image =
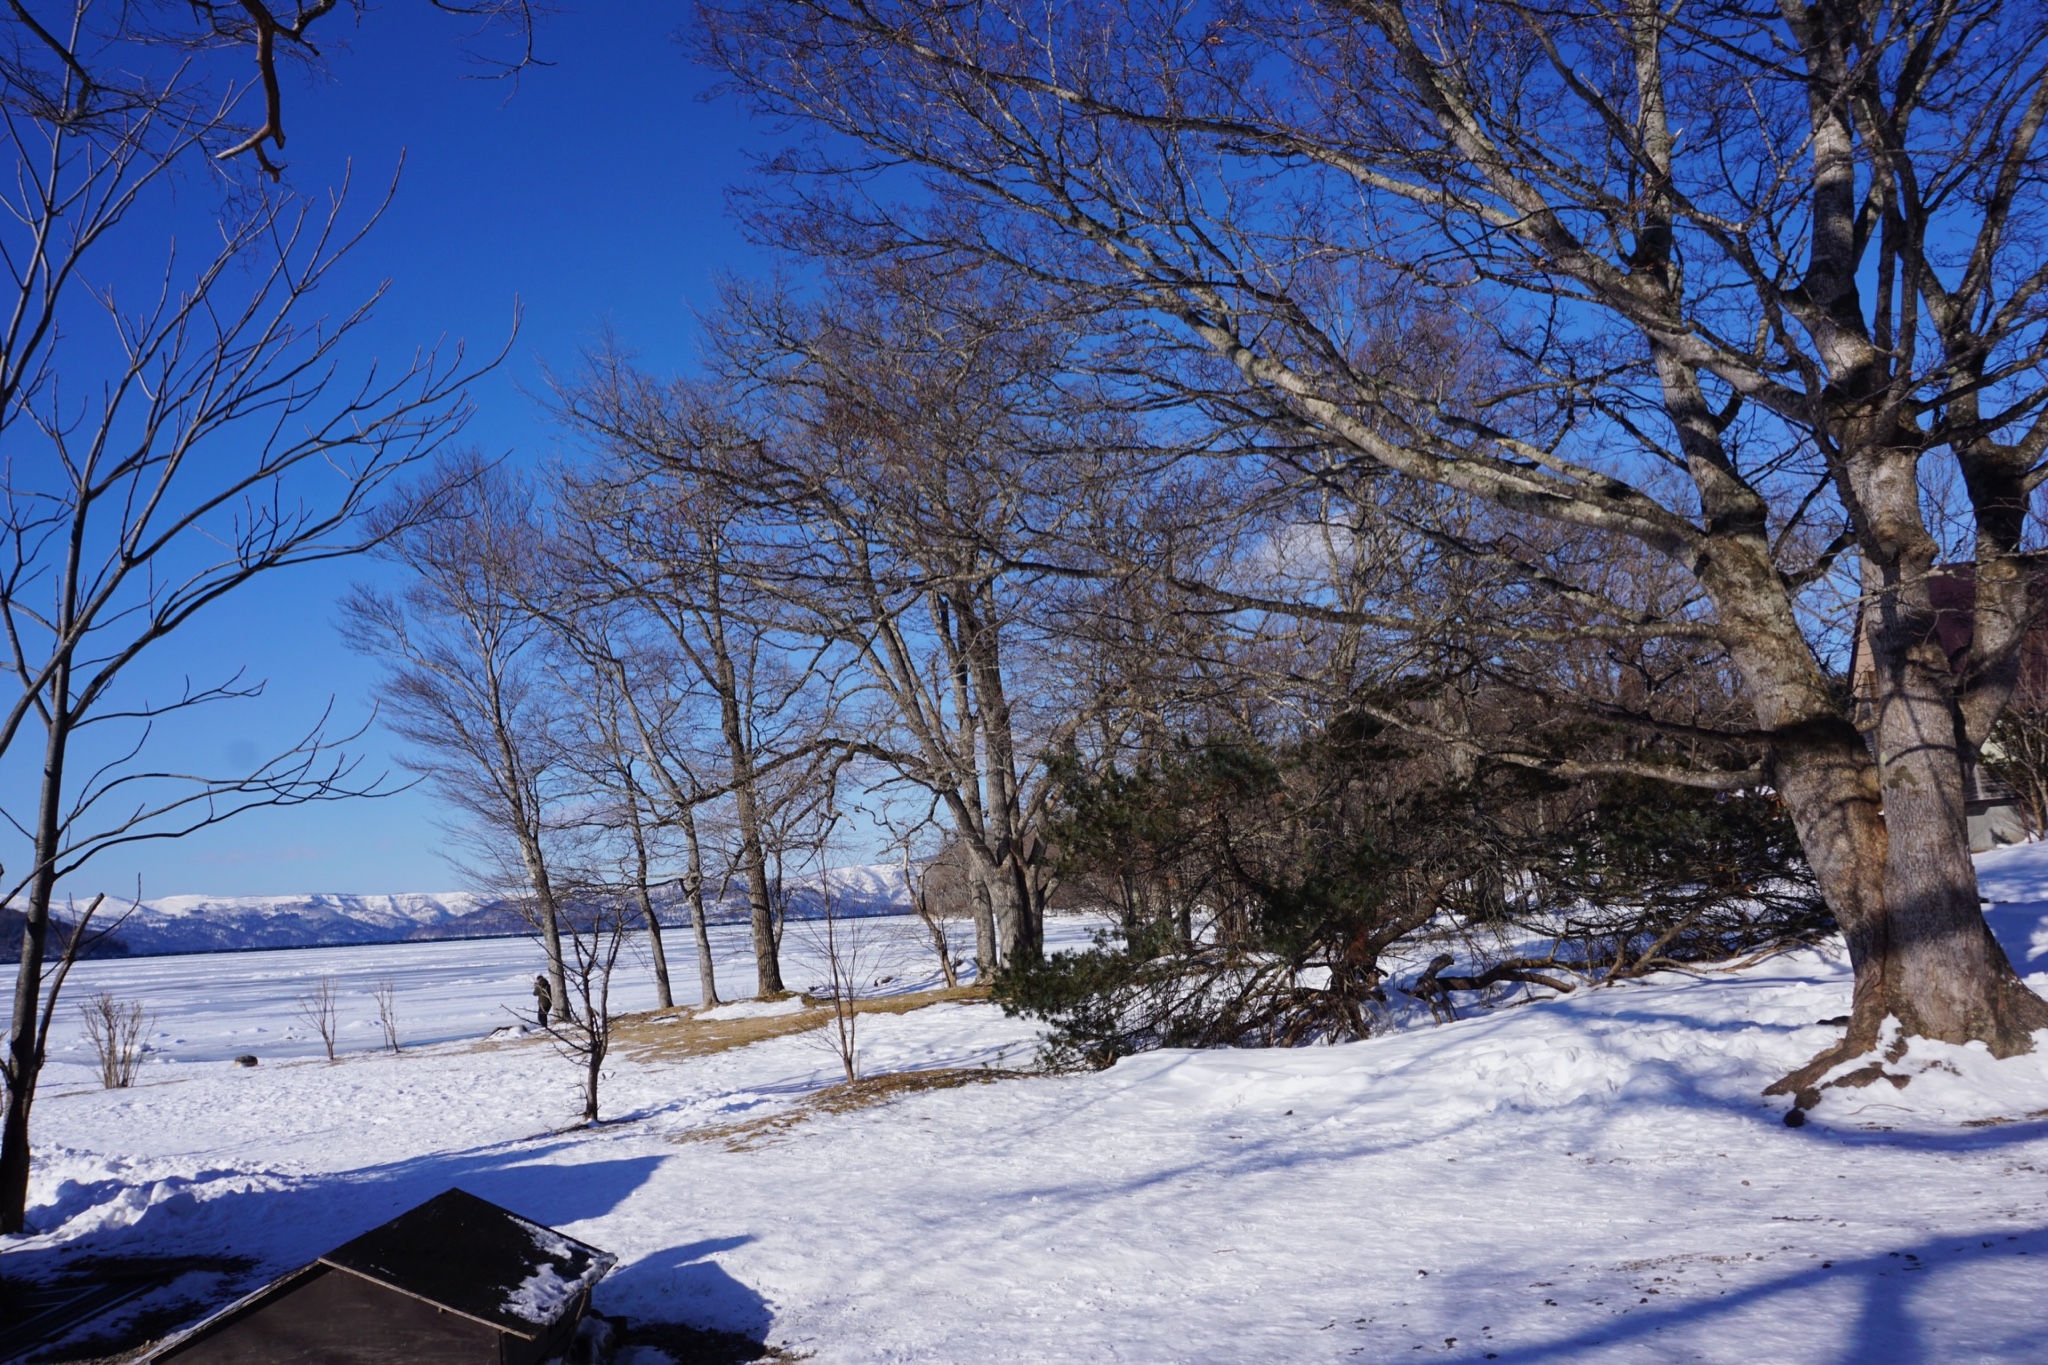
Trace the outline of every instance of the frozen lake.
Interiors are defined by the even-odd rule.
[[[523,937],[203,954],[87,961],[73,967],[51,1035],[52,1082],[85,1081],[94,1058],[84,1041],[78,1005],[103,990],[123,1001],[141,1001],[155,1019],[148,1043],[152,1062],[215,1062],[249,1052],[267,1060],[321,1055],[321,1040],[295,1014],[297,1003],[324,975],[335,988],[340,1051],[361,1052],[383,1044],[372,992],[381,981],[393,983],[402,1044],[416,1046],[474,1038],[533,1015],[532,981],[545,959],[537,939]],[[840,932],[861,935],[873,976],[894,978],[881,990],[892,992],[943,984],[925,927],[912,915],[896,915],[841,922]],[[720,997],[730,1000],[749,998],[755,991],[753,952],[746,925],[716,925],[710,931]],[[658,1000],[644,934],[634,936],[622,952],[611,984],[615,1012],[653,1010]],[[798,991],[820,986],[824,976],[814,921],[794,921],[786,929],[782,955],[785,983]],[[670,928],[663,935],[676,1004],[700,1005],[696,952],[690,931]],[[1084,947],[1097,921],[1061,917],[1048,923],[1049,948]],[[952,930],[971,957],[972,927],[960,922]]]

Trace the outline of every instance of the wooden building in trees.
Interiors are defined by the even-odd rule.
[[[1986,746],[1986,760],[1964,773],[1971,850],[1977,852],[2025,841],[2041,824],[2048,811],[2028,809],[2019,792],[1996,771],[2001,764],[2023,756],[2001,754],[1996,742]],[[1960,672],[1966,663],[1974,634],[1975,580],[1973,563],[1937,568],[1928,586],[1936,612],[1936,632],[1953,670]],[[2024,726],[2029,718],[2048,718],[2048,619],[2031,628],[2021,648],[2020,673],[2008,713]],[[1867,731],[1875,722],[1876,681],[1865,636],[1869,608],[1864,607],[1852,645],[1851,680],[1856,725]]]
[[[428,1365],[536,1365],[566,1352],[595,1285],[614,1263],[614,1257],[458,1189],[451,1189],[220,1310],[156,1350],[148,1359],[186,1365]]]

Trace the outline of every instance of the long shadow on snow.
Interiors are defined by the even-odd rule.
[[[766,1301],[755,1291],[736,1280],[710,1257],[753,1242],[751,1235],[704,1240],[652,1253],[614,1271],[604,1282],[602,1311],[636,1321],[686,1322],[710,1327],[722,1334],[736,1334],[757,1345],[764,1341],[773,1319]]]
[[[2038,1265],[2048,1256],[2048,1227],[2033,1227],[2016,1234],[1996,1229],[1946,1236],[1855,1259],[1835,1259],[1827,1270],[1817,1264],[1706,1300],[1666,1302],[1650,1307],[1635,1306],[1599,1325],[1544,1343],[1520,1346],[1497,1341],[1485,1343],[1502,1365],[1536,1365],[1540,1362],[1577,1361],[1592,1348],[1653,1341],[1669,1352],[1682,1351],[1685,1331],[1774,1299],[1830,1287],[1846,1279],[1856,1282],[1861,1301],[1852,1321],[1844,1314],[1838,1352],[1809,1358],[1816,1364],[1849,1365],[1933,1365],[1956,1358],[1957,1345],[1931,1343],[1912,1301],[1935,1288],[1943,1272],[1959,1272],[2021,1257]],[[2048,1358],[2048,1322],[2017,1311],[2003,1340],[1973,1346],[1993,1352],[1987,1359],[2036,1360]]]
[[[92,1325],[93,1354],[113,1354],[189,1323],[272,1277],[318,1256],[448,1188],[459,1187],[538,1222],[556,1227],[605,1216],[645,1184],[663,1157],[641,1156],[551,1164],[547,1159],[580,1143],[528,1139],[442,1153],[306,1179],[289,1186],[215,1194],[203,1200],[185,1187],[237,1172],[205,1172],[200,1179],[158,1183],[175,1187],[126,1227],[85,1234],[59,1246],[0,1249],[0,1274],[17,1283],[48,1283],[74,1276],[86,1265],[143,1257],[184,1256],[241,1257],[254,1268],[223,1280],[204,1302],[181,1298],[167,1287],[128,1304],[116,1317]],[[741,1243],[730,1239],[669,1249],[620,1268],[598,1289],[597,1310],[667,1318],[666,1304],[701,1310],[703,1324],[759,1342],[771,1318],[764,1299],[703,1258]],[[84,1212],[108,1193],[96,1187],[78,1191],[81,1207],[30,1210],[47,1222]],[[728,1350],[718,1358],[747,1359]]]

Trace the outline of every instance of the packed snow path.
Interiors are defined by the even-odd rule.
[[[531,1040],[232,1067],[218,1061],[161,1062],[125,1093],[61,1083],[39,1107],[33,1235],[6,1248],[0,1272],[58,1264],[77,1254],[231,1252],[274,1270],[303,1260],[454,1184],[619,1255],[596,1300],[600,1311],[735,1330],[826,1361],[1329,1362],[1356,1360],[1938,1362],[2048,1360],[2048,1052],[1994,1065],[1979,1048],[1915,1050],[1916,1083],[1831,1097],[1796,1131],[1759,1089],[1838,1034],[1816,1022],[1846,1011],[1850,979],[1835,956],[1804,952],[1731,977],[1674,975],[1330,1049],[1153,1053],[1089,1076],[1019,1079],[906,1096],[879,1107],[811,1116],[745,1144],[686,1140],[706,1128],[783,1112],[837,1078],[837,1058],[801,1034],[684,1061],[620,1061],[606,1092],[607,1126],[574,1132],[574,1069]],[[1017,1063],[1030,1051],[1031,1030],[982,1004],[863,1019],[865,1070]],[[2016,961],[2048,990],[2047,905],[2012,902],[1992,914]],[[2048,886],[2048,849],[2022,849],[1986,861],[1987,895],[2032,903]],[[182,1289],[214,1301],[234,1287],[197,1274]],[[410,946],[381,951],[387,972],[403,972]],[[195,983],[221,960],[189,959]]]

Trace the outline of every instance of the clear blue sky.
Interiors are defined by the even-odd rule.
[[[552,454],[558,438],[533,398],[542,364],[564,367],[607,326],[656,368],[686,368],[695,352],[690,307],[708,301],[719,273],[756,273],[770,266],[724,213],[723,189],[747,176],[746,151],[769,146],[769,135],[733,104],[700,99],[709,82],[676,44],[685,6],[612,0],[548,16],[540,33],[540,55],[550,63],[513,83],[480,79],[463,50],[465,24],[414,0],[397,0],[370,12],[322,77],[293,80],[287,94],[288,176],[307,190],[336,183],[352,158],[359,193],[381,187],[404,156],[399,198],[334,294],[336,304],[386,276],[393,287],[367,333],[371,349],[395,360],[446,335],[487,350],[503,343],[517,299],[525,319],[510,363],[473,392],[480,410],[464,440],[530,460]],[[139,873],[145,895],[446,890],[458,880],[440,856],[439,810],[423,791],[388,799],[258,813],[188,840],[114,851],[73,882],[73,890],[130,892]],[[217,766],[280,749],[334,698],[337,726],[352,727],[366,716],[375,667],[345,650],[334,631],[334,601],[351,580],[376,571],[361,563],[281,575],[223,604],[153,663],[149,691],[169,691],[183,673],[210,680],[241,663],[269,684],[263,700],[221,709],[167,742],[164,752]],[[371,769],[394,768],[387,737],[374,732],[359,743]]]

